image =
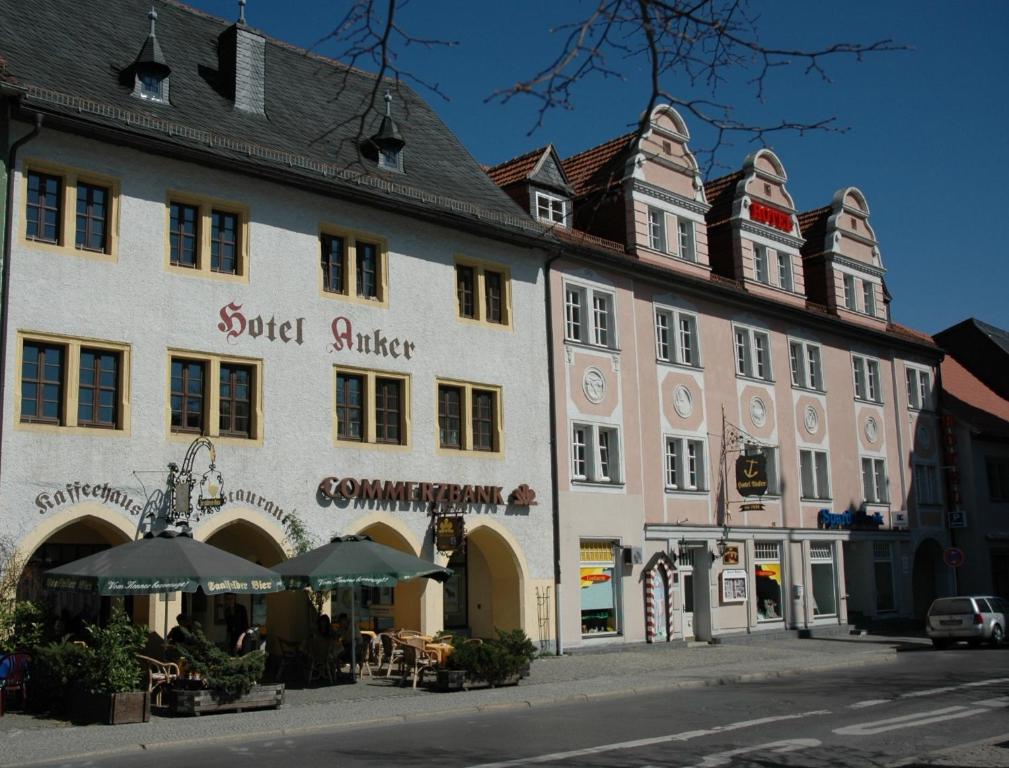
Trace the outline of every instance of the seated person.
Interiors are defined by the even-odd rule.
[[[192,631],[193,627],[193,622],[192,617],[185,613],[181,613],[176,616],[177,625],[170,630],[167,638],[170,643],[175,644],[186,642],[186,635]]]

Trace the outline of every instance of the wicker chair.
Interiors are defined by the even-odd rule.
[[[180,668],[177,663],[161,661],[138,653],[136,657],[147,674],[148,680],[147,692],[151,695],[151,704],[161,706],[163,702],[163,694],[180,675]]]
[[[403,652],[404,682],[407,675],[412,676],[412,687],[416,688],[419,679],[423,679],[423,674],[429,670],[436,672],[439,665],[439,658],[437,653],[425,649],[425,641],[421,638],[414,637],[400,642]]]

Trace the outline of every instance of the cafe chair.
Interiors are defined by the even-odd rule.
[[[321,678],[332,684],[336,682],[340,668],[340,656],[342,645],[337,637],[330,638],[319,636],[314,636],[308,641],[306,667],[306,685],[311,685],[314,678]]]
[[[391,633],[383,632],[378,635],[382,650],[382,660],[387,664],[386,677],[392,676],[393,665],[395,664],[402,674],[403,652],[403,648],[396,636]],[[381,663],[378,667],[381,674]]]
[[[412,687],[416,688],[419,679],[423,679],[423,674],[429,670],[437,672],[439,664],[439,657],[437,653],[425,648],[425,641],[421,638],[409,638],[401,643],[403,652],[404,682],[408,674],[412,677]]]
[[[0,674],[4,675],[0,679],[0,716],[3,716],[6,710],[8,696],[13,693],[20,693],[20,703],[23,710],[25,708],[27,697],[28,667],[30,659],[29,653],[13,653],[0,655]]]
[[[297,642],[277,636],[276,640],[280,653],[276,674],[276,681],[280,682],[285,680],[285,675],[294,672],[301,675],[303,668],[301,649]]]
[[[173,662],[164,662],[138,653],[136,657],[147,675],[148,681],[147,691],[150,695],[152,705],[161,707],[163,692],[171,687],[172,683],[180,676],[180,666]]]

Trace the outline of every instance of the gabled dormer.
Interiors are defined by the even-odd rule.
[[[654,107],[650,117],[648,130],[635,142],[629,164],[625,192],[628,240],[626,244],[628,251],[642,260],[692,274],[707,274],[710,269],[708,256],[709,252],[705,216],[709,209],[697,161],[688,145],[690,134],[680,115],[668,104]]]
[[[572,202],[574,191],[565,173],[560,159],[553,145],[549,144],[488,169],[487,173],[517,204],[542,223],[570,228],[572,217]]]
[[[848,320],[882,328],[887,325],[889,297],[883,279],[885,274],[875,234],[869,222],[869,210],[864,194],[854,186],[836,192],[830,205],[804,213],[799,218],[805,241],[802,250],[804,266],[807,277],[807,295],[811,301],[826,306],[829,311]]]
[[[156,35],[156,23],[158,14],[152,6],[148,14],[150,24],[148,36],[127,74],[133,73],[133,96],[142,99],[157,103],[170,104],[170,76],[171,70]]]
[[[801,253],[803,241],[793,200],[786,187],[787,174],[779,158],[770,149],[762,149],[747,157],[740,171],[708,182],[704,187],[711,206],[707,216],[711,267],[713,272],[739,282],[750,292],[793,304],[805,305],[805,281]]]

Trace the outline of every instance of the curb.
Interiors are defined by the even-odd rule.
[[[671,680],[596,693],[584,693],[548,696],[541,699],[459,706],[421,713],[413,713],[346,722],[286,727],[230,734],[189,737],[183,742],[176,740],[166,740],[135,743],[112,748],[50,756],[16,763],[20,766],[42,765],[62,760],[95,758],[149,751],[159,751],[211,744],[225,744],[241,740],[278,738],[418,722],[431,719],[478,714],[492,714],[510,711],[592,702],[635,695],[646,695],[668,690],[726,686],[756,682],[830,670],[874,665],[897,660],[897,651],[893,647],[864,653],[861,658],[802,665],[786,669],[689,679]],[[542,683],[543,687],[559,685],[564,683]]]

